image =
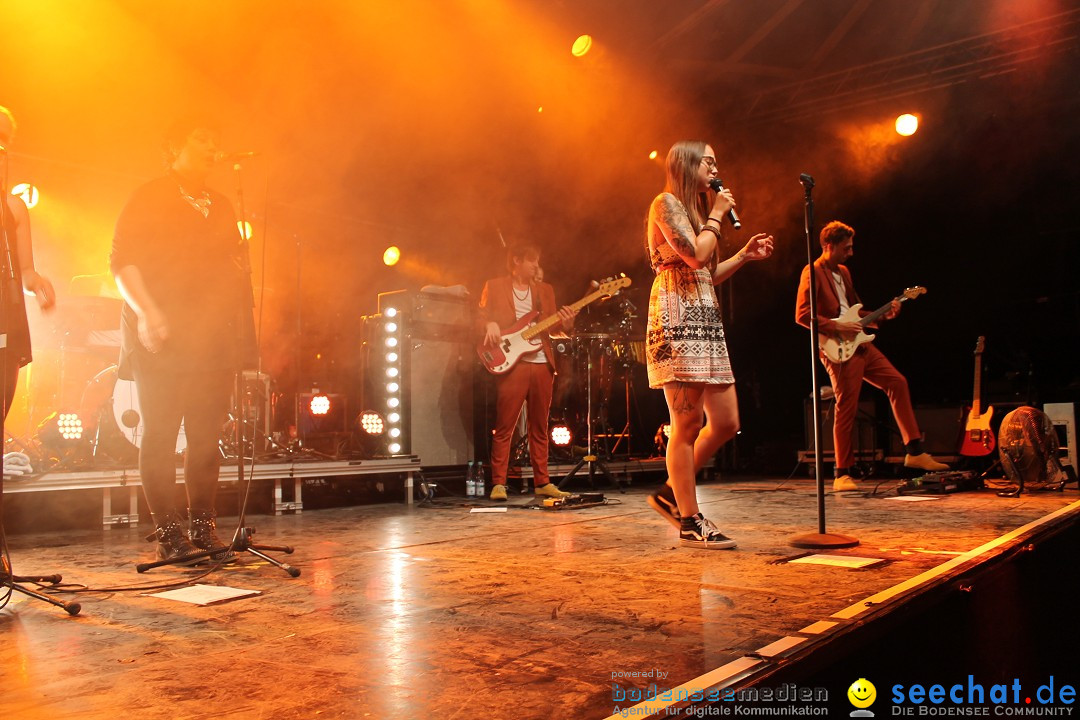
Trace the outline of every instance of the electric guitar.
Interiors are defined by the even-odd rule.
[[[974,376],[974,395],[970,412],[967,417],[960,452],[961,456],[975,457],[986,456],[993,452],[996,446],[996,440],[993,432],[990,428],[990,423],[993,412],[993,406],[988,406],[984,412],[980,412],[981,406],[980,400],[981,390],[981,358],[985,343],[985,336],[979,336],[975,349]]]
[[[838,335],[819,333],[819,349],[829,360],[835,363],[844,363],[852,357],[860,345],[873,340],[875,336],[866,333],[861,330],[853,338],[845,339]],[[904,302],[918,297],[928,291],[920,285],[906,289],[903,293],[884,305],[865,316],[860,317],[859,312],[863,306],[860,302],[854,305],[835,320],[843,322],[857,322],[864,328],[878,320],[890,310],[893,301]]]
[[[500,340],[494,345],[482,343],[476,347],[481,363],[492,373],[501,374],[510,370],[523,355],[536,351],[541,345],[541,333],[560,321],[558,314],[554,314],[537,322],[539,311],[532,311],[521,318],[501,335]],[[573,310],[577,311],[598,299],[612,296],[631,284],[631,278],[621,276],[600,283],[597,288],[569,306]]]

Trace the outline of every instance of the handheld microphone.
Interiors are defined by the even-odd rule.
[[[246,152],[233,152],[235,153],[218,152],[215,157],[215,162],[236,162],[258,156],[262,153],[252,151]]]
[[[742,225],[740,220],[734,209],[734,208],[728,210],[727,217],[735,229],[741,229]],[[718,177],[709,181],[710,188],[719,194],[724,189],[722,182]]]
[[[809,189],[814,187],[815,182],[812,176],[806,173],[802,173],[800,176],[800,181],[805,187]]]

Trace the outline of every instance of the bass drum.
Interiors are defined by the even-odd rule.
[[[118,459],[129,459],[137,456],[143,434],[143,425],[137,390],[134,381],[118,379],[118,366],[113,365],[98,373],[91,381],[84,392],[82,403],[82,417],[90,419],[85,428],[88,433],[96,433],[98,449]],[[176,447],[176,454],[182,453],[186,448],[186,435],[181,422]]]

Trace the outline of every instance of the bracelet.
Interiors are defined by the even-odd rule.
[[[718,240],[722,239],[721,233],[720,229],[709,225],[702,225],[702,232],[706,231],[710,231],[716,236]]]
[[[716,222],[718,226],[722,226],[723,224],[722,219],[718,219],[710,215],[706,218],[705,223],[706,223],[711,220]]]

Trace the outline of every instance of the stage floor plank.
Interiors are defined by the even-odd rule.
[[[675,529],[647,507],[642,489],[608,495],[622,504],[555,512],[514,508],[500,514],[476,514],[459,505],[432,508],[389,505],[324,509],[293,516],[251,518],[259,541],[295,545],[296,553],[282,558],[303,571],[296,580],[250,556],[202,582],[258,590],[263,594],[206,608],[126,593],[79,595],[83,613],[74,619],[50,605],[18,596],[0,616],[5,657],[0,712],[4,717],[114,719],[119,715],[185,718],[603,718],[613,710],[611,682],[672,688],[1078,500],[1076,490],[1002,498],[988,491],[958,493],[922,503],[856,496],[828,496],[828,530],[857,536],[862,545],[841,553],[886,559],[886,563],[864,570],[776,562],[802,553],[787,544],[792,535],[816,531],[815,501],[810,481],[750,480],[715,482],[699,488],[703,511],[740,544],[735,552],[678,549]],[[165,568],[137,575],[133,563],[152,559],[144,528],[10,536],[16,573],[60,572],[66,581],[103,587],[188,577],[193,571]],[[650,679],[616,677],[649,672],[664,674]]]

